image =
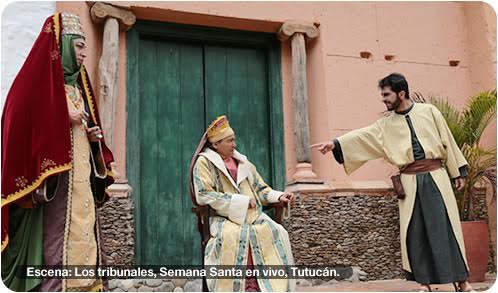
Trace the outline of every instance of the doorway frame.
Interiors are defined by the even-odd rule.
[[[281,66],[281,51],[280,42],[274,33],[253,32],[219,28],[152,21],[138,20],[134,26],[127,32],[126,43],[127,76],[126,81],[127,85],[126,134],[126,172],[129,183],[135,191],[141,190],[140,181],[140,144],[136,142],[140,141],[140,111],[138,74],[139,43],[141,38],[159,38],[190,42],[195,41],[218,45],[232,45],[265,49],[268,60],[268,86],[270,117],[270,131],[272,180],[274,189],[284,190],[286,178],[285,172],[284,135]],[[140,226],[140,195],[136,192],[131,193],[134,201],[135,263],[141,263],[140,253],[143,243],[139,233],[135,233]]]

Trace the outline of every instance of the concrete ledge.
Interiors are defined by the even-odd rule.
[[[116,198],[125,198],[129,197],[132,191],[132,187],[126,182],[124,183],[118,182],[111,185],[107,188],[106,189],[107,194],[111,197]]]

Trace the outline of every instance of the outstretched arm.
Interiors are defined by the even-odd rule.
[[[310,147],[318,150],[323,154],[332,151],[337,162],[343,164],[347,174],[350,174],[360,167],[369,160],[385,157],[383,145],[382,129],[379,120],[377,122],[367,127],[355,130],[354,130],[331,141],[323,142],[311,145]]]

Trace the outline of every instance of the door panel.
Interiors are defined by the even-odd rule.
[[[138,109],[128,109],[130,125],[140,133],[132,135],[139,139],[128,144],[129,154],[137,154],[137,157],[128,157],[127,161],[139,160],[128,165],[140,170],[127,170],[130,182],[134,184],[136,235],[137,248],[136,255],[137,264],[184,265],[201,264],[200,241],[195,214],[190,211],[192,206],[188,191],[188,176],[190,159],[206,127],[218,116],[227,115],[236,134],[238,149],[252,161],[268,184],[272,184],[272,175],[271,120],[268,51],[257,47],[244,47],[152,37],[137,38],[136,76],[128,78],[136,79],[136,91],[139,101],[130,104],[138,105]]]
[[[269,101],[267,74],[267,65],[265,51],[251,48],[241,48],[206,46],[205,51],[206,106],[206,125],[220,115],[226,114],[236,135],[237,147],[239,151],[247,156],[257,167],[262,176],[271,184],[271,163]]]

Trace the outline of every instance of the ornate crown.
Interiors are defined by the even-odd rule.
[[[81,22],[79,16],[75,14],[64,12],[62,14],[61,12],[62,30],[62,35],[66,35],[70,34],[82,36],[84,38],[85,38],[85,34],[83,30]]]
[[[210,125],[207,130],[207,136],[209,141],[211,142],[215,142],[231,135],[235,132],[233,130],[230,126],[228,120],[226,116],[219,116],[218,118],[213,121]]]

